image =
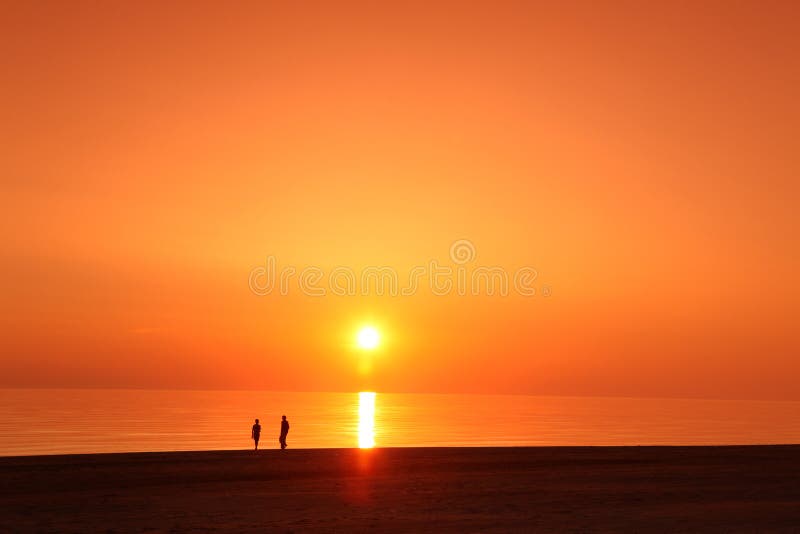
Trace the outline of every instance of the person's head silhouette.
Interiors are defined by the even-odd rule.
[[[259,419],[255,419],[255,423],[258,424],[259,423]]]
[[[284,414],[282,417],[282,420],[286,420],[286,416]]]

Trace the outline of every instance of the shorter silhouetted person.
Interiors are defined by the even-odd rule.
[[[283,414],[281,424],[281,431],[280,435],[279,440],[281,447],[281,449],[285,449],[287,446],[286,440],[289,430],[289,423],[287,420],[285,415]]]
[[[260,437],[261,427],[259,423],[259,419],[255,419],[255,423],[252,428],[251,436],[255,443],[255,450],[257,450]]]

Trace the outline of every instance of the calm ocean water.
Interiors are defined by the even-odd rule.
[[[639,445],[670,444],[745,444],[800,443],[800,402],[738,401],[485,395],[430,395],[377,393],[374,397],[355,393],[294,393],[235,391],[69,390],[0,390],[0,455],[223,449],[251,448],[250,429],[255,417],[262,419],[262,448],[277,447],[280,416],[285,413],[291,423],[290,448],[355,447],[360,445],[394,446]]]

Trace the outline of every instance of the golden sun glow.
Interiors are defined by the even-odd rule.
[[[374,430],[375,412],[375,402],[376,392],[359,392],[359,419],[358,432],[359,448],[371,448],[375,446],[375,434]]]
[[[357,344],[361,349],[371,350],[377,347],[380,342],[380,334],[375,328],[368,326],[362,328],[357,335]]]

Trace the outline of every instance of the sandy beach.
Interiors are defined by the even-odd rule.
[[[273,531],[492,532],[796,532],[800,521],[800,446],[747,446],[739,447],[460,448],[337,449],[144,453],[0,458],[0,530],[15,532]]]

